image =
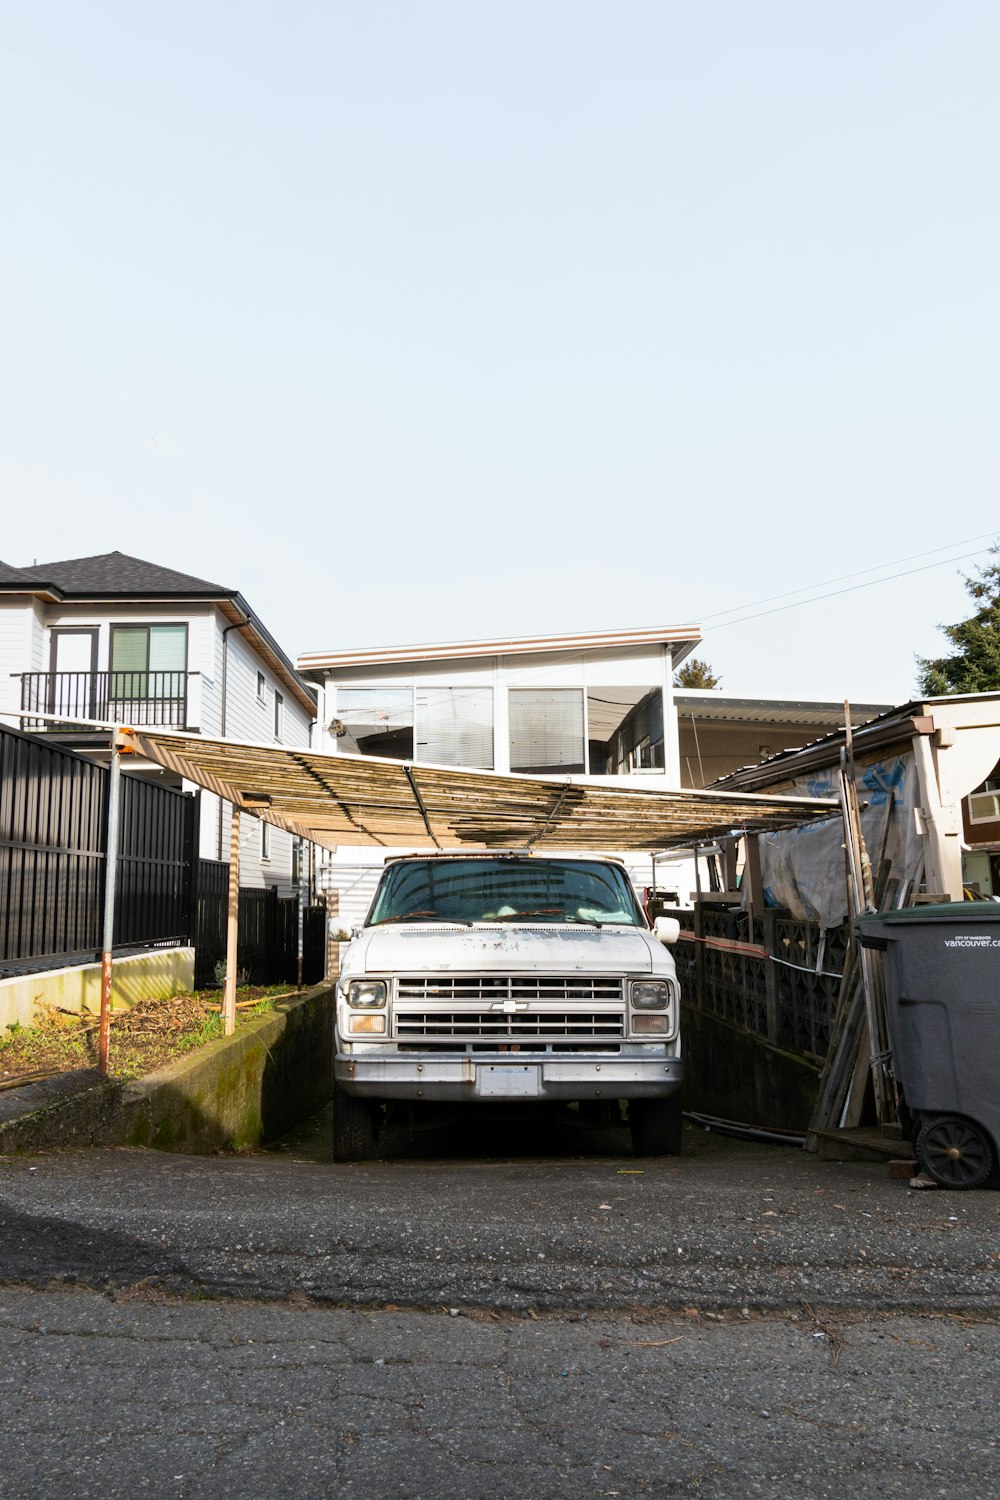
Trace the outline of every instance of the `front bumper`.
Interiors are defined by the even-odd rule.
[[[335,1078],[346,1093],[368,1098],[443,1101],[554,1100],[573,1101],[626,1098],[665,1098],[679,1089],[682,1081],[682,1060],[664,1046],[638,1044],[625,1046],[615,1056],[575,1054],[531,1058],[531,1054],[477,1053],[473,1056],[444,1056],[432,1053],[394,1053],[388,1049],[384,1057],[365,1051],[335,1054]]]

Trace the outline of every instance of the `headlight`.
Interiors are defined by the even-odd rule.
[[[348,1004],[354,1008],[372,1008],[384,1006],[386,999],[386,982],[380,981],[361,980],[348,982],[345,998]]]
[[[645,1010],[655,1010],[665,1008],[669,1002],[669,987],[665,981],[643,981],[631,983],[631,1004],[634,1009]]]

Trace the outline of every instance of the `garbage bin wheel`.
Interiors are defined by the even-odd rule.
[[[376,1157],[378,1134],[378,1107],[375,1101],[349,1095],[335,1081],[333,1087],[333,1160],[341,1162],[370,1161]]]
[[[953,1189],[974,1189],[983,1185],[991,1175],[994,1163],[994,1149],[982,1126],[956,1115],[924,1116],[916,1143],[916,1153],[922,1167],[942,1187]]]
[[[681,1092],[676,1092],[667,1098],[634,1100],[629,1102],[629,1120],[634,1156],[639,1157],[681,1154],[683,1125]]]

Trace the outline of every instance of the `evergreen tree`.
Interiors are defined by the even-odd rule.
[[[996,560],[979,569],[977,577],[964,577],[967,591],[978,607],[969,618],[956,624],[940,627],[954,648],[954,654],[933,659],[917,658],[920,670],[918,689],[926,697],[1000,690],[1000,542],[996,542],[990,550]]]
[[[679,688],[698,689],[711,689],[717,687],[721,682],[721,678],[715,675],[707,662],[699,659],[692,659],[679,668],[674,677],[674,686]]]

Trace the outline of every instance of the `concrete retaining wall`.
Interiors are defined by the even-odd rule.
[[[768,1043],[694,1007],[682,1004],[681,1032],[684,1057],[684,1107],[690,1110],[757,1125],[766,1125],[795,1130],[808,1128],[817,1098],[820,1069],[797,1056],[772,1047]]]
[[[283,1132],[328,1101],[332,1088],[334,988],[326,983],[240,1027],[235,1036],[214,1041],[138,1081],[124,1085],[68,1075],[0,1096],[0,1153],[37,1150],[69,1145],[139,1145],[195,1154],[254,1147]]]
[[[15,1023],[28,1027],[34,1025],[50,1008],[75,1013],[90,1010],[96,1014],[100,1010],[101,964],[92,963],[9,978],[0,979],[0,1032]],[[113,967],[112,1007],[129,1008],[144,998],[167,998],[193,990],[195,950],[192,946],[157,950],[115,959]]]

